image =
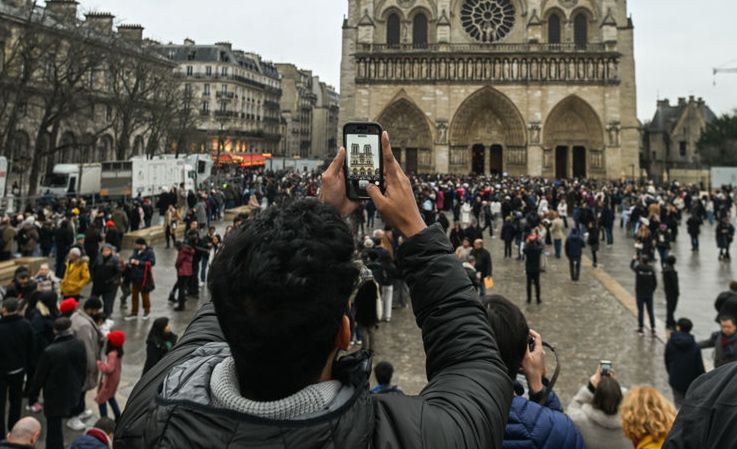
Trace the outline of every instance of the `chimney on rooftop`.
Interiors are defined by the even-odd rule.
[[[122,25],[118,26],[118,32],[123,39],[130,42],[142,42],[143,38],[143,33],[144,27],[135,24],[133,25]]]
[[[105,12],[93,12],[85,14],[85,23],[92,29],[101,34],[108,35],[112,34],[113,30],[113,23],[114,17],[112,14]]]
[[[679,97],[678,100],[678,104],[679,106],[683,106],[686,105],[686,98],[684,97]]]
[[[77,1],[73,0],[46,0],[46,10],[51,14],[64,19],[72,19],[76,18],[77,14],[77,9],[78,5]]]
[[[670,107],[670,104],[669,99],[665,98],[667,99],[659,100],[657,102],[657,107],[658,109],[668,107]]]
[[[184,45],[187,46],[193,46],[195,45],[195,41],[189,38],[185,38],[184,41]]]
[[[221,47],[227,48],[230,51],[232,51],[232,45],[231,43],[226,41],[221,41],[223,42],[218,42],[214,45]]]

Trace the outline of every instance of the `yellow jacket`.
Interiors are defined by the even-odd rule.
[[[663,435],[660,439],[656,439],[651,436],[646,436],[637,444],[636,449],[661,449],[664,444],[667,435]]]
[[[90,282],[90,275],[87,262],[85,259],[81,259],[75,263],[67,262],[64,276],[61,285],[62,296],[75,296],[79,295],[84,286]]]

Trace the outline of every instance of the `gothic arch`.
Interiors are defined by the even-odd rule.
[[[98,139],[97,143],[96,156],[95,155],[96,161],[102,162],[115,159],[114,154],[113,142],[113,138],[108,134],[104,134]]]
[[[400,97],[387,106],[376,119],[390,135],[392,146],[396,156],[404,168],[409,172],[430,171],[433,164],[432,160],[433,138],[432,129],[425,115],[420,108],[407,98]]]
[[[571,9],[570,7],[563,8],[560,4],[560,0],[543,0],[540,9],[543,17],[547,14],[549,10],[556,8],[562,11],[566,10],[570,13],[563,12],[562,17],[566,20],[572,20],[573,14],[580,9],[585,9],[589,14],[590,18],[602,17],[602,12],[597,1],[584,0],[580,0],[576,6]]]
[[[141,135],[139,135],[135,137],[133,145],[133,156],[142,156],[144,155],[145,147],[144,137]]]
[[[485,87],[470,95],[457,109],[450,126],[450,144],[455,146],[466,145],[472,145],[478,141],[489,142],[495,138],[509,146],[526,146],[526,130],[523,118],[519,111],[512,101],[502,93],[491,87]]]
[[[56,159],[61,163],[75,163],[75,156],[77,149],[77,140],[75,134],[71,131],[67,131],[62,134],[60,141],[58,149],[56,150],[57,154]]]
[[[11,162],[23,157],[27,157],[30,156],[30,139],[29,134],[22,130],[17,130],[13,132],[13,136],[11,140],[10,153],[8,158]]]
[[[548,114],[544,127],[544,147],[552,148],[561,143],[579,145],[600,150],[604,148],[604,131],[601,120],[595,110],[587,102],[576,95],[571,95],[558,103]]]

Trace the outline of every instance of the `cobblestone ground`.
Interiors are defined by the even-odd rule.
[[[524,265],[515,259],[503,259],[503,247],[500,239],[490,240],[487,233],[485,246],[492,251],[495,285],[492,293],[504,295],[522,308],[533,328],[542,334],[544,339],[556,347],[562,368],[556,389],[565,405],[596,368],[601,359],[611,359],[623,385],[652,384],[668,394],[667,380],[663,365],[663,344],[658,340],[638,336],[634,333],[636,318],[624,307],[594,278],[590,267],[583,266],[580,283],[575,284],[569,281],[567,261],[548,257],[547,271],[541,278],[543,305],[526,305]],[[139,377],[145,360],[145,339],[154,318],[168,316],[176,333],[182,334],[197,307],[208,300],[208,294],[203,290],[199,302],[190,301],[185,312],[175,313],[165,300],[176,280],[174,266],[176,251],[159,245],[155,247],[157,259],[155,274],[157,288],[152,295],[152,320],[124,322],[116,301],[114,328],[126,331],[127,337],[122,379],[117,397],[122,407]],[[395,309],[392,322],[382,324],[377,334],[377,351],[374,361],[389,360],[396,366],[395,382],[410,394],[418,394],[426,383],[424,354],[420,333],[410,309]],[[601,251],[604,268],[626,266],[630,257],[626,250],[632,246],[618,235],[619,245]],[[625,284],[630,277],[628,271],[617,268],[612,275]],[[65,428],[67,444],[80,434]],[[92,400],[94,395],[89,393],[87,399],[89,407],[98,415],[97,407]],[[551,355],[548,362],[551,373],[555,362]],[[689,276],[694,279],[701,274],[697,271]],[[681,267],[682,277],[687,269]]]
[[[611,360],[623,385],[651,384],[670,395],[663,360],[663,344],[657,339],[636,336],[636,318],[612,296],[593,276],[591,267],[583,266],[580,283],[571,283],[568,273],[568,265],[566,259],[556,260],[551,254],[547,259],[547,270],[541,277],[542,305],[526,305],[524,264],[516,259],[503,259],[503,243],[498,239],[490,240],[487,233],[484,244],[492,253],[495,286],[492,292],[507,297],[523,310],[531,327],[541,333],[544,339],[556,348],[561,365],[561,372],[556,389],[566,406],[579,387],[586,383],[602,359]],[[397,310],[391,323],[382,325],[377,338],[378,349],[375,361],[388,360],[394,364],[396,371],[396,383],[410,393],[419,393],[426,382],[421,338],[410,310]],[[548,367],[551,372],[555,365],[552,355],[548,355]]]

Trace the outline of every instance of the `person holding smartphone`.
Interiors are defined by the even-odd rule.
[[[365,189],[386,222],[405,238],[397,253],[410,288],[414,311],[426,351],[428,384],[419,396],[369,395],[370,353],[361,351],[338,358],[350,345],[349,299],[360,273],[353,260],[354,244],[350,229],[344,220],[358,205],[347,196],[343,148],[323,175],[320,201],[305,199],[265,210],[229,235],[227,243],[214,260],[208,282],[213,302],[202,307],[175,348],[144,375],[134,389],[115,431],[115,449],[158,447],[162,444],[183,449],[227,446],[230,441],[239,446],[320,448],[328,446],[339,448],[500,448],[512,397],[512,384],[481,304],[440,225],[426,226],[417,206],[410,182],[393,156],[387,132],[381,135],[384,189],[374,184]]]

